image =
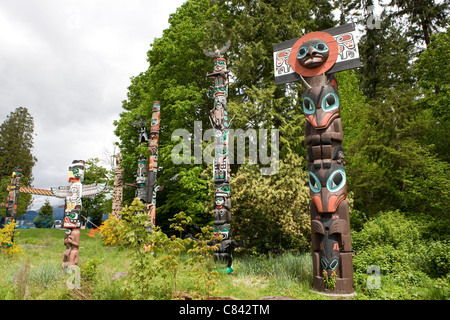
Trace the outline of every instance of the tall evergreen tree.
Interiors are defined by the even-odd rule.
[[[4,202],[8,193],[6,190],[7,186],[10,184],[12,172],[18,167],[22,168],[21,186],[30,186],[33,180],[32,170],[38,159],[32,154],[34,134],[34,120],[27,108],[19,107],[10,113],[0,126],[0,178],[1,184],[0,197],[0,201]],[[19,216],[25,213],[32,200],[31,195],[24,194],[20,196],[18,211]],[[0,208],[2,215],[6,212],[4,208]]]
[[[424,41],[427,47],[430,42],[433,32],[438,32],[440,28],[447,28],[449,20],[450,4],[448,1],[427,0],[392,0],[385,4],[387,6],[396,6],[396,10],[393,11],[392,16],[399,19],[407,19],[408,23],[405,26],[406,35],[412,38],[414,42]]]
[[[33,222],[37,229],[38,228],[49,228],[53,226],[54,220],[53,213],[53,209],[48,199],[46,199],[43,206],[39,209],[38,215],[34,220]]]

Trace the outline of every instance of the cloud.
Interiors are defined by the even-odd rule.
[[[34,119],[36,134],[33,153],[39,159],[33,171],[35,188],[45,188],[69,184],[66,180],[68,167],[74,159],[102,158],[105,149],[113,150],[113,142],[117,140],[113,133],[113,121],[119,117],[123,100],[127,99],[127,89],[130,84],[130,79],[148,68],[147,53],[154,39],[161,36],[163,30],[169,26],[168,19],[185,0],[152,1],[144,0],[19,0],[0,2],[0,112],[0,121],[3,122],[7,115],[19,106],[27,107]],[[45,197],[34,197],[34,208],[39,208]]]

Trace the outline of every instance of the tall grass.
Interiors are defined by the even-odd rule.
[[[69,292],[60,268],[62,260],[64,231],[52,229],[31,229],[22,231],[17,240],[18,244],[30,246],[25,248],[23,257],[18,259],[0,262],[0,299],[74,299],[74,292]],[[235,272],[231,275],[221,274],[217,284],[221,288],[222,296],[234,296],[241,299],[256,299],[264,295],[288,295],[293,297],[310,299],[309,284],[311,280],[311,259],[310,254],[296,254],[288,253],[276,256],[241,256],[237,253],[234,259],[234,268]],[[111,280],[112,275],[116,272],[130,272],[130,249],[119,247],[113,249],[104,246],[99,235],[93,238],[86,237],[87,230],[81,232],[79,265],[82,272],[82,280],[86,278],[88,267],[95,259],[95,281],[81,281],[85,288],[77,292],[85,295],[81,298],[98,299],[128,299],[132,298],[126,289],[129,280],[125,278],[118,280]],[[188,293],[196,290],[193,275],[183,269],[187,256],[181,260],[179,279],[179,291]],[[166,278],[155,278],[156,283],[160,280],[159,287],[164,288],[168,286]],[[154,296],[155,299],[165,299],[167,295],[162,293],[158,296]],[[6,282],[1,279],[12,279]]]
[[[287,280],[292,280],[302,282],[312,282],[312,265],[311,254],[307,253],[296,254],[288,253],[277,255],[278,256],[267,255],[244,257],[236,258],[236,269],[239,269],[239,274],[246,274],[250,276],[256,276],[275,277]]]

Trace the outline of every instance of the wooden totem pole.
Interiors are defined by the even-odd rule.
[[[152,111],[150,134],[148,132],[146,126],[146,121],[138,117],[138,121],[129,123],[132,125],[140,128],[139,137],[139,144],[148,143],[149,157],[149,161],[147,166],[147,160],[141,155],[139,156],[138,163],[138,167],[135,184],[127,183],[125,185],[136,187],[136,197],[140,199],[142,203],[146,204],[146,210],[150,218],[150,228],[155,225],[156,203],[156,192],[164,188],[156,185],[157,181],[158,161],[158,145],[160,121],[160,101],[154,101]]]
[[[83,185],[84,178],[85,164],[84,160],[74,160],[69,168],[68,177],[68,181],[71,186],[52,187],[51,190],[52,195],[56,197],[65,199],[65,209],[63,223],[63,228],[67,228],[64,242],[66,249],[63,255],[62,269],[78,264],[80,237],[82,200],[81,197],[94,196],[105,191],[107,183],[94,184],[88,185]]]
[[[150,217],[150,221],[151,227],[155,225],[156,213],[156,192],[163,189],[157,185],[158,159],[158,142],[159,138],[160,116],[160,101],[154,101],[153,106],[148,150],[149,150],[149,164],[147,181],[146,188],[146,195],[148,200],[146,208],[148,213]]]
[[[147,160],[140,153],[138,160],[138,167],[136,175],[136,183],[134,184],[127,183],[126,185],[136,187],[135,197],[140,199],[142,203],[147,203],[146,184],[147,180],[148,170]],[[145,125],[146,121],[138,117],[137,121],[133,122],[129,122],[129,124],[135,127],[139,127],[139,145],[141,145],[148,142],[148,133],[147,129]]]
[[[10,223],[14,220],[16,220],[17,212],[18,201],[22,171],[23,170],[19,167],[12,173],[12,177],[10,185],[8,188],[9,193],[8,193],[6,206],[6,212],[5,225]]]
[[[0,203],[0,207],[6,207],[6,215],[4,225],[7,225],[11,223],[16,220],[17,214],[18,199],[19,193],[22,170],[19,166],[12,174],[11,184],[7,187],[9,192],[8,194],[6,203]],[[14,232],[12,232],[11,237],[11,242],[6,245],[11,247],[14,242]]]
[[[121,219],[121,215],[123,195],[123,183],[124,169],[121,165],[122,159],[120,152],[116,156],[115,162],[116,162],[114,181],[113,193],[112,206],[112,213],[111,211],[112,216],[118,219]]]
[[[230,176],[230,166],[228,154],[229,129],[231,125],[227,110],[228,84],[228,78],[227,61],[221,56],[227,51],[231,43],[229,40],[221,49],[207,50],[202,50],[208,57],[215,57],[214,64],[214,72],[206,76],[214,80],[214,106],[210,113],[210,118],[211,124],[215,132],[215,154],[213,166],[213,176],[215,187],[214,214],[214,231],[221,236],[222,240],[217,239],[218,248],[214,255],[218,270],[228,273],[233,272],[232,263],[232,250],[239,245],[231,239],[232,234],[231,221]]]
[[[311,225],[313,260],[313,286],[317,291],[344,294],[353,293],[353,270],[348,201],[346,199],[347,192],[344,159],[344,151],[342,146],[343,136],[340,114],[340,102],[337,82],[335,73],[360,66],[359,56],[355,34],[354,24],[350,24],[318,32],[313,32],[298,38],[274,45],[275,83],[280,84],[300,80],[303,85],[303,111],[306,119],[305,130],[305,143],[308,148],[307,157],[309,176]]]

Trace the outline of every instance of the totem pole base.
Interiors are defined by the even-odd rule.
[[[342,293],[333,293],[333,291],[322,292],[311,289],[310,292],[318,294],[335,299],[341,299],[348,300],[357,295],[357,293],[355,292],[350,293],[346,294]]]
[[[315,276],[313,280],[313,288],[315,289],[310,290],[320,294],[339,297],[338,296],[346,297],[344,296],[352,296],[357,295],[352,287],[353,285],[353,278],[340,278],[336,279],[336,284],[335,289],[331,290],[325,287],[324,281],[322,277]]]

